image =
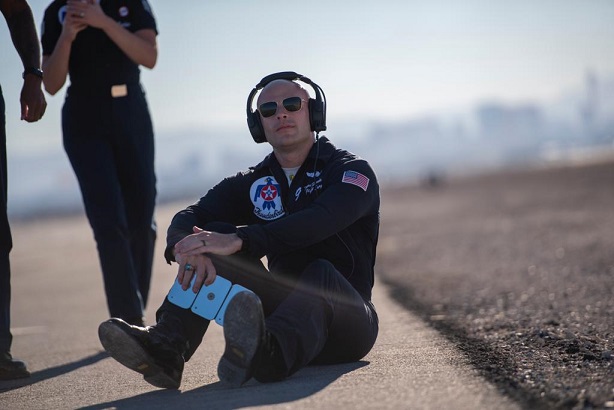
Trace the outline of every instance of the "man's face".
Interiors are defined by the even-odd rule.
[[[310,128],[308,108],[309,94],[297,84],[287,80],[276,80],[267,85],[260,94],[257,103],[263,128],[268,142],[276,149],[290,149],[299,145],[307,144],[312,145],[314,140],[313,134]]]

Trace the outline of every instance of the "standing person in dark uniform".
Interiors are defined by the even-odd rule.
[[[146,0],[107,0],[100,2],[93,0],[57,0],[45,10],[42,33],[44,80],[45,89],[52,95],[61,89],[69,74],[70,82],[62,112],[62,122],[64,147],[79,182],[86,212],[96,240],[103,275],[108,306],[111,317],[120,317],[130,323],[143,325],[143,311],[146,306],[149,292],[156,230],[154,220],[154,210],[156,195],[154,164],[154,140],[152,124],[144,92],[140,84],[140,65],[153,69],[157,59],[156,21]]]
[[[28,3],[24,0],[0,0],[0,9],[6,20],[13,43],[22,61],[24,67],[23,78],[23,85],[20,98],[21,108],[21,119],[30,122],[35,122],[42,118],[46,109],[46,102],[41,87],[43,74],[40,68],[40,48],[32,13]],[[12,335],[10,331],[10,312],[11,294],[9,253],[12,248],[12,238],[7,213],[7,165],[5,103],[0,87],[0,205],[1,209],[0,214],[0,380],[16,379],[30,376],[25,364],[21,361],[13,359],[10,352],[12,341]]]
[[[221,181],[196,203],[175,215],[168,230],[165,259],[179,263],[177,279],[185,291],[197,293],[203,284],[210,286],[218,275],[254,291],[237,293],[227,306],[223,320],[226,348],[218,366],[219,380],[232,386],[240,386],[252,377],[261,382],[282,380],[310,363],[327,364],[358,361],[370,351],[378,334],[378,318],[371,300],[379,225],[380,196],[377,179],[368,162],[349,152],[335,147],[328,139],[316,134],[325,129],[325,99],[321,88],[307,78],[293,72],[282,72],[265,77],[252,91],[247,102],[248,123],[255,142],[268,142],[274,150],[260,164]],[[157,387],[179,388],[184,364],[200,344],[210,321],[174,304],[167,298],[157,312],[157,324],[148,328],[132,326],[119,319],[110,319],[99,326],[99,334],[103,347],[120,363],[144,375],[145,380]],[[296,81],[308,84],[317,92],[314,100]],[[252,112],[252,101],[259,90],[258,111]],[[259,260],[264,256],[268,257],[268,271]]]

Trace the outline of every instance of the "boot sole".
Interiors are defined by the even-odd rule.
[[[98,331],[101,344],[111,357],[126,367],[143,375],[145,381],[156,387],[168,389],[178,389],[180,383],[166,374],[163,369],[156,364],[153,359],[144,349],[137,340],[123,330],[112,322],[103,322],[99,327]]]
[[[234,297],[227,308],[224,319],[224,333],[226,345],[224,353],[218,365],[218,376],[221,382],[231,387],[239,387],[252,377],[252,361],[260,345],[264,329],[263,312],[260,300],[256,295],[250,292],[241,292]]]

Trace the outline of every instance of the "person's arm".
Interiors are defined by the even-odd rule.
[[[318,198],[305,208],[301,210],[269,223],[260,225],[256,224],[238,228],[238,235],[248,246],[242,246],[247,254],[256,257],[261,257],[273,249],[279,252],[288,251],[305,247],[318,242],[341,231],[359,219],[366,216],[375,209],[375,205],[379,203],[379,186],[375,174],[368,163],[363,160],[356,160],[339,166],[334,170],[329,171],[327,187],[319,194]]]
[[[64,20],[61,33],[51,55],[43,55],[44,86],[47,92],[54,95],[62,88],[66,81],[68,73],[69,62],[72,45],[78,33],[87,27],[78,17],[70,13],[67,13]]]
[[[165,258],[169,264],[175,260],[175,244],[194,233],[194,227],[204,228],[210,222],[225,222],[236,226],[248,223],[251,210],[244,211],[245,193],[252,181],[242,173],[238,173],[221,181],[213,187],[198,201],[179,212],[174,216],[167,231],[167,245],[165,251]]]
[[[273,249],[280,252],[303,248],[323,240],[343,230],[361,218],[375,212],[379,203],[379,187],[375,174],[367,162],[363,160],[355,160],[350,163],[341,165],[330,172],[330,182],[314,202],[303,209],[267,224],[254,224],[237,227],[237,233],[229,234],[219,234],[206,231],[194,230],[192,235],[187,236],[175,245],[175,252],[179,251],[181,255],[190,256],[205,253],[227,255],[241,251],[259,259]],[[182,226],[183,234],[187,232],[189,223]]]
[[[44,114],[47,105],[41,87],[42,76],[36,74],[36,70],[40,70],[40,49],[33,17],[31,10],[28,4],[25,0],[2,0],[0,3],[0,9],[6,20],[11,36],[14,45],[22,61],[24,68],[24,83],[20,94],[21,112],[21,119],[30,122],[38,121]]]
[[[245,192],[241,189],[233,189],[236,185],[231,182],[233,177],[225,179],[207,192],[199,201],[176,214],[171,222],[167,232],[167,246],[164,253],[167,263],[174,261],[179,264],[177,278],[182,285],[183,290],[187,289],[193,276],[197,275],[192,289],[196,294],[203,283],[209,285],[215,280],[216,270],[209,256],[203,253],[190,255],[185,255],[177,248],[178,244],[188,245],[192,241],[202,245],[201,239],[196,239],[194,235],[205,234],[214,234],[217,240],[212,242],[218,244],[216,248],[221,251],[228,246],[228,235],[206,232],[199,228],[204,226],[213,221],[232,223],[237,223],[241,221],[240,212],[232,206],[242,202],[232,193]],[[240,249],[240,241],[236,250],[218,253],[228,255]],[[195,269],[189,272],[184,269],[187,263]]]
[[[143,29],[139,30],[134,33],[130,32],[113,19],[106,15],[96,0],[79,1],[81,0],[69,0],[67,3],[67,12],[76,16],[84,23],[93,27],[103,30],[112,41],[135,63],[146,67],[150,69],[155,66],[157,59],[157,51],[156,32],[152,29]]]

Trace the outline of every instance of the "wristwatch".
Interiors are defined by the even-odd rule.
[[[43,72],[41,69],[33,67],[27,67],[29,68],[25,68],[23,73],[21,77],[25,79],[26,74],[31,74],[36,76],[42,79],[43,77]]]

